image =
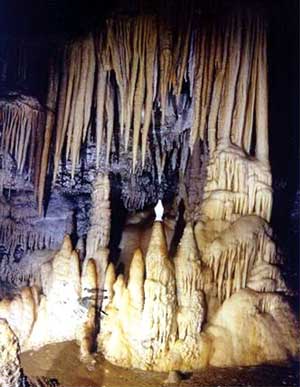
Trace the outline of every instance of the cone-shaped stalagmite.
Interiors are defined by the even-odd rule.
[[[145,267],[143,258],[141,250],[137,249],[134,253],[130,266],[128,288],[130,295],[131,300],[131,304],[139,310],[142,311],[144,304],[144,283]]]
[[[185,226],[184,232],[179,245],[175,259],[176,287],[177,299],[179,308],[177,318],[179,338],[183,340],[187,337],[196,338],[201,329],[205,314],[205,301],[203,291],[202,293],[204,279],[201,269],[201,263],[199,258],[198,251],[194,235],[194,231],[192,226],[190,223]]]
[[[145,298],[143,314],[144,338],[149,349],[146,353],[146,361],[150,363],[167,352],[170,343],[176,339],[176,303],[175,276],[173,264],[168,257],[168,253],[164,230],[162,222],[156,221],[153,225],[151,238],[149,244],[145,260],[146,264]]]
[[[86,265],[82,276],[81,283],[81,301],[83,306],[85,310],[85,315],[83,324],[80,327],[77,333],[77,339],[80,344],[80,355],[83,360],[87,360],[94,349],[95,344],[96,324],[97,302],[97,272],[95,263],[93,259],[89,259]]]
[[[93,258],[95,254],[99,247],[104,248],[108,246],[110,234],[110,223],[111,219],[110,200],[110,184],[108,175],[98,173],[96,177],[93,185],[92,200],[92,207],[90,211],[90,226],[87,235],[86,250],[86,254],[87,258]]]
[[[104,292],[104,298],[102,304],[102,309],[105,311],[106,306],[111,302],[114,294],[113,288],[113,284],[114,284],[116,280],[115,269],[113,263],[109,263],[107,267],[105,275]]]

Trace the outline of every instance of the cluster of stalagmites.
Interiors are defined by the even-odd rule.
[[[174,369],[188,370],[211,365],[220,366],[247,365],[286,359],[298,353],[297,336],[297,323],[285,298],[288,291],[280,272],[281,258],[272,239],[272,231],[268,223],[270,217],[272,201],[271,178],[268,162],[262,162],[247,156],[243,150],[233,145],[229,146],[220,141],[210,158],[207,168],[207,178],[204,188],[203,201],[194,213],[197,218],[186,224],[175,258],[170,256],[164,229],[168,230],[167,224],[155,221],[147,248],[141,246],[145,253],[138,249],[134,254],[130,264],[128,276],[121,274],[116,278],[114,266],[110,263],[106,271],[105,288],[107,298],[102,305],[104,315],[98,340],[98,346],[107,359],[118,365],[164,371]],[[135,241],[129,237],[128,244]]]
[[[269,225],[272,203],[271,177],[268,156],[266,33],[263,19],[240,14],[228,18],[226,25],[214,23],[192,31],[189,16],[176,41],[168,25],[153,17],[122,18],[107,21],[106,33],[73,42],[65,47],[60,80],[55,67],[51,68],[44,139],[37,172],[39,207],[41,213],[50,149],[54,147],[54,179],[57,174],[62,154],[72,162],[72,177],[79,162],[81,143],[93,141],[91,108],[96,101],[96,166],[100,164],[102,144],[105,144],[105,169],[117,144],[132,149],[132,170],[136,172],[139,158],[145,165],[150,127],[160,153],[156,160],[157,181],[161,181],[167,159],[158,140],[153,116],[154,106],[159,106],[163,128],[170,94],[178,102],[184,80],[192,98],[193,118],[189,136],[183,136],[181,144],[168,159],[184,176],[190,149],[194,153],[197,141],[207,145],[207,169],[199,168],[200,155],[191,155],[196,161],[184,194],[186,225],[175,256],[171,256],[169,248],[177,222],[154,221],[151,236],[144,230],[136,229],[133,221],[123,233],[121,259],[126,265],[124,273],[117,276],[113,263],[108,264],[111,215],[109,199],[110,189],[108,176],[99,173],[94,182],[90,220],[85,246],[79,243],[79,250],[74,250],[68,235],[54,258],[41,266],[38,285],[25,288],[13,299],[0,301],[0,318],[6,319],[18,338],[23,351],[50,343],[76,339],[80,345],[82,358],[88,360],[96,344],[106,358],[117,365],[153,370],[189,370],[210,365],[218,366],[249,365],[288,359],[298,354],[296,321],[285,297],[288,291],[280,272],[280,257],[275,247]],[[23,126],[13,130],[8,124],[4,149],[12,147],[20,169],[24,168],[24,158],[31,157]],[[18,139],[16,147],[10,134]],[[0,206],[0,210],[5,214],[5,206]]]
[[[80,345],[82,358],[88,360],[97,340],[98,349],[113,363],[127,367],[158,370],[187,370],[212,365],[221,366],[258,364],[267,361],[284,360],[297,354],[297,329],[296,322],[283,294],[286,290],[278,268],[275,248],[269,233],[269,228],[263,219],[254,215],[247,215],[225,226],[221,221],[215,221],[213,230],[206,229],[213,226],[209,221],[205,227],[199,221],[195,227],[190,223],[186,225],[174,259],[169,256],[163,221],[154,221],[146,256],[138,248],[134,253],[127,276],[121,274],[116,277],[114,265],[107,262],[107,257],[100,248],[95,252],[95,259],[91,258],[81,263],[77,251],[73,249],[70,238],[66,237],[61,248],[52,260],[41,267],[41,287],[24,288],[13,300],[4,299],[0,303],[0,317],[6,319],[19,341],[22,351],[43,346],[50,343],[76,339]],[[103,313],[101,321],[99,313],[99,299]],[[100,321],[100,334],[96,337]]]
[[[38,348],[48,343],[59,342],[77,339],[81,344],[83,357],[88,356],[92,349],[96,320],[96,308],[98,297],[102,297],[102,289],[97,288],[98,275],[103,277],[106,264],[103,260],[90,259],[82,266],[77,251],[73,250],[70,238],[66,236],[62,246],[51,262],[45,264],[40,268],[41,288],[36,286],[23,288],[19,295],[10,300],[4,298],[0,303],[0,317],[6,319],[12,329],[18,337],[22,351],[34,348]]]

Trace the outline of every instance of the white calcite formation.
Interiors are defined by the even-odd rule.
[[[210,365],[221,366],[251,365],[276,360],[285,360],[298,354],[297,336],[297,324],[292,311],[284,297],[287,290],[278,268],[274,264],[276,257],[274,245],[267,233],[269,229],[261,218],[254,216],[240,217],[239,233],[235,228],[225,231],[202,252],[198,249],[192,224],[186,225],[174,262],[168,256],[162,222],[154,222],[152,234],[145,260],[140,250],[135,251],[131,264],[128,284],[121,274],[116,279],[113,264],[109,264],[106,274],[105,287],[108,298],[103,305],[104,315],[98,340],[99,350],[112,362],[122,366],[163,371],[174,370],[190,370]],[[240,242],[245,247],[241,250],[237,249]],[[217,263],[212,259],[221,259]]]
[[[199,248],[203,261],[210,267],[212,271],[217,294],[220,300],[228,298],[235,292],[243,288],[248,287],[254,290],[263,291],[276,291],[287,292],[287,288],[282,277],[278,265],[280,260],[274,244],[270,236],[272,230],[262,218],[255,216],[243,216],[231,224],[225,229],[217,233],[211,230],[207,231],[203,223],[198,223],[195,228]],[[212,240],[207,241],[207,234],[211,234]]]
[[[268,162],[249,157],[241,148],[223,141],[220,141],[217,148],[210,159],[207,169],[207,178],[204,193],[204,201],[202,205],[202,216],[206,219],[223,220],[227,220],[231,221],[242,215],[251,214],[259,216],[268,221],[270,220],[272,205],[272,190],[271,185],[272,181],[269,164]]]
[[[128,284],[125,283],[123,275],[119,275],[112,286],[114,272],[112,264],[109,265],[106,274],[105,289],[111,301],[104,306],[104,311],[106,315],[103,319],[98,340],[99,346],[107,358],[118,364],[120,360],[125,365],[146,368],[152,368],[153,364],[160,363],[168,353],[170,345],[175,342],[176,334],[176,294],[174,265],[168,257],[166,242],[162,222],[155,222],[153,228],[147,254],[144,261],[141,251],[137,249],[131,263]],[[144,280],[145,269],[147,274]]]
[[[42,265],[40,274],[41,280],[41,288],[33,287],[24,288],[20,293],[11,300],[3,299],[0,303],[0,318],[6,319],[18,338],[22,350],[36,349],[46,344],[71,340],[77,340],[81,346],[81,354],[83,358],[88,357],[93,347],[97,321],[97,311],[96,307],[98,287],[97,286],[98,280],[95,260],[89,259],[82,269],[77,251],[73,250],[70,237],[66,236],[61,248],[50,262]]]
[[[178,308],[177,314],[178,336],[180,340],[195,340],[201,331],[202,325],[205,319],[206,307],[205,297],[203,292],[206,278],[204,266],[200,260],[192,225],[188,224],[185,228],[175,259],[176,284]]]
[[[87,235],[86,250],[87,248],[86,256],[89,258],[94,256],[98,248],[105,248],[108,246],[110,234],[111,217],[110,202],[110,184],[108,175],[98,174],[95,179],[93,186],[92,199],[92,207],[90,213],[90,226]]]
[[[174,33],[160,18],[146,17],[112,19],[107,22],[105,32],[72,42],[65,47],[62,76],[51,66],[44,137],[40,160],[35,160],[32,150],[34,146],[29,140],[34,130],[26,132],[21,113],[16,114],[19,131],[12,130],[7,107],[0,103],[0,114],[6,124],[1,145],[4,151],[11,147],[19,169],[23,171],[27,158],[38,165],[35,184],[41,214],[50,150],[54,147],[54,181],[62,158],[70,161],[72,178],[81,157],[81,145],[91,138],[91,111],[96,107],[96,166],[101,172],[95,178],[86,244],[79,242],[80,252],[74,250],[70,238],[66,236],[60,250],[40,268],[38,286],[23,288],[14,299],[0,301],[0,318],[6,319],[19,341],[22,350],[37,348],[46,344],[76,339],[79,343],[81,358],[88,361],[96,343],[107,359],[120,366],[161,371],[186,371],[208,366],[239,366],[286,360],[299,354],[297,323],[286,299],[288,290],[281,274],[282,259],[276,248],[269,223],[272,209],[272,182],[269,162],[266,27],[261,16],[242,15],[243,9],[237,14],[226,17],[224,25],[217,22],[196,30],[188,17],[186,32]],[[127,222],[121,241],[121,262],[127,264],[124,273],[116,275],[114,264],[108,262],[111,221],[109,167],[115,148],[123,148],[130,155],[132,163],[131,177],[145,167],[148,147],[162,154],[156,159],[157,181],[161,182],[169,155],[161,142],[148,141],[148,133],[151,126],[151,138],[157,136],[154,106],[160,106],[161,113],[160,129],[164,128],[169,102],[180,101],[184,79],[188,87],[192,113],[191,125],[176,152],[172,164],[179,169],[179,186],[183,182],[188,158],[199,141],[207,151],[202,156],[194,152],[190,181],[177,199],[185,202],[185,228],[176,252],[171,256],[170,241],[175,237],[177,214],[169,224],[163,217],[161,205],[157,206],[156,221],[149,227],[147,211],[135,214]],[[6,203],[1,201],[0,214],[7,222],[0,235],[4,240],[11,223]],[[132,183],[135,209],[143,207],[138,186]],[[30,243],[37,244],[40,240],[30,235]],[[105,162],[101,149],[105,138]],[[28,118],[38,120],[37,111]],[[15,148],[15,135],[19,139]]]

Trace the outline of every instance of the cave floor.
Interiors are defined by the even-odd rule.
[[[79,349],[75,342],[66,342],[64,343],[47,345],[39,350],[26,352],[21,355],[21,361],[26,375],[33,377],[45,376],[49,378],[54,378],[58,380],[61,386],[68,387],[152,387],[167,386],[164,383],[167,377],[167,373],[149,372],[124,369],[113,365],[98,355],[95,357],[97,362],[94,369],[89,370],[84,364],[79,361]],[[292,363],[290,364],[266,365],[254,367],[218,368],[211,367],[205,370],[201,370],[188,374],[184,374],[179,387],[206,387],[210,386],[217,387],[254,387],[258,386],[265,387],[271,387],[284,386],[288,387],[299,386],[299,363]]]

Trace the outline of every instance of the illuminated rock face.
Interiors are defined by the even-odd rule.
[[[252,365],[268,361],[283,360],[297,354],[297,323],[289,306],[282,295],[286,288],[278,270],[274,264],[276,260],[274,245],[267,233],[265,222],[256,216],[242,217],[237,233],[234,227],[209,244],[210,248],[201,256],[198,250],[192,225],[186,225],[174,262],[168,258],[162,223],[155,221],[147,253],[144,261],[140,251],[136,252],[132,260],[128,285],[121,274],[115,281],[112,263],[107,271],[105,286],[110,300],[103,306],[105,313],[98,338],[99,350],[103,352],[107,359],[121,366],[164,371],[174,369],[189,370],[210,365],[221,366]],[[216,254],[221,262],[214,262],[210,252]],[[239,251],[239,242],[243,247]]]
[[[38,106],[28,106],[21,101],[9,104],[0,101],[0,112],[3,124],[0,150],[15,160],[18,172],[31,171],[38,207],[11,208],[3,196],[0,202],[0,241],[15,248],[21,239],[30,248],[55,248],[58,241],[36,227],[28,231],[22,222],[34,212],[42,214],[46,181],[53,171],[53,184],[67,189],[88,182],[92,188],[88,223],[77,245],[81,252],[73,249],[70,237],[66,235],[60,249],[38,261],[43,263],[35,277],[27,276],[30,287],[25,287],[11,300],[0,301],[0,318],[6,319],[19,341],[21,350],[37,348],[49,343],[77,339],[82,360],[91,360],[90,354],[97,346],[107,359],[120,366],[162,371],[195,369],[209,365],[220,366],[250,365],[286,359],[297,355],[297,324],[285,297],[289,293],[280,271],[281,258],[272,239],[270,223],[272,207],[272,178],[269,164],[266,29],[262,17],[243,10],[226,16],[221,23],[217,19],[199,23],[200,9],[193,9],[189,15],[183,13],[175,24],[161,16],[115,17],[107,21],[103,30],[66,44],[60,63],[61,73],[51,63],[46,114]],[[127,222],[120,237],[120,260],[110,251],[114,206],[109,202],[112,193],[111,176],[120,177],[118,204],[128,209]],[[175,182],[175,217],[168,223],[159,199],[170,181],[170,170]],[[180,202],[184,202],[181,219],[184,229],[178,246],[176,239]],[[44,120],[43,139],[38,145],[30,141],[37,131]],[[0,278],[11,278],[5,259],[0,265]],[[148,204],[154,205],[154,198],[159,203],[156,209],[156,220],[152,222]],[[89,179],[79,178],[79,161],[86,161],[87,168],[83,173]],[[62,235],[73,229],[65,227],[62,234],[55,217],[53,234]],[[68,174],[75,184],[55,182],[60,177],[65,178]],[[18,285],[24,284],[17,271],[12,277]],[[124,274],[112,262],[125,264]],[[35,144],[39,150],[34,156]]]
[[[97,285],[98,279],[97,266],[95,260],[89,259],[85,265],[81,268],[77,252],[73,249],[69,236],[66,236],[61,248],[54,257],[53,261],[42,266],[41,271],[42,290],[35,287],[22,289],[21,294],[10,301],[5,299],[0,302],[0,317],[6,319],[18,338],[22,351],[34,348],[38,348],[46,344],[71,340],[77,340],[81,346],[81,355],[84,359],[89,355],[93,347],[96,323],[97,299],[99,294],[103,297]],[[104,281],[104,276],[99,281]]]

